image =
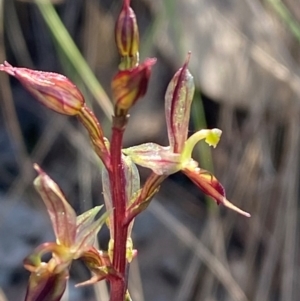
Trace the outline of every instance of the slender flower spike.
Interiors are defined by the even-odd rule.
[[[115,105],[117,116],[119,111],[123,111],[122,115],[126,115],[128,110],[134,105],[137,100],[145,95],[147,89],[152,67],[155,63],[156,59],[150,58],[143,61],[145,62],[136,67],[128,70],[120,71],[115,76],[112,81],[112,89]]]
[[[117,20],[115,30],[115,34],[116,44],[120,55],[122,60],[119,67],[121,70],[130,69],[138,65],[139,57],[139,35],[137,23],[136,16],[134,12],[130,6],[130,0],[124,0],[122,9],[120,14]]]
[[[79,113],[85,102],[82,94],[70,80],[64,76],[60,74],[33,70],[25,68],[19,68],[11,66],[8,62],[3,62],[5,63],[0,65],[0,71],[3,71],[17,78],[25,88],[29,91],[45,106],[59,113],[66,115],[76,115]]]
[[[34,182],[35,187],[41,196],[47,208],[56,238],[56,242],[51,242],[45,243],[36,248],[35,251],[24,260],[24,267],[31,272],[25,301],[35,301],[40,300],[55,301],[59,301],[65,289],[67,280],[69,276],[69,268],[73,260],[80,258],[86,259],[90,258],[90,253],[93,254],[94,261],[100,264],[105,264],[109,261],[102,260],[100,251],[95,254],[92,250],[95,238],[102,225],[108,217],[108,213],[102,215],[99,219],[95,220],[95,217],[100,210],[101,206],[95,207],[88,211],[77,217],[74,210],[67,201],[63,193],[59,187],[39,166],[35,164],[35,168],[39,175]],[[101,279],[106,277],[105,271],[109,271],[109,267],[94,265],[92,269],[101,271]],[[46,253],[52,253],[52,258],[47,262],[42,262],[42,258]],[[87,261],[87,266],[90,267],[90,261]]]
[[[151,169],[156,175],[167,176],[181,170],[206,194],[211,197],[217,202],[246,216],[250,216],[248,213],[243,211],[232,204],[226,199],[224,188],[215,177],[208,172],[199,168],[197,162],[192,159],[192,152],[196,144],[201,140],[205,139],[205,142],[214,147],[218,144],[222,132],[218,129],[204,129],[197,132],[188,138],[188,126],[190,115],[190,110],[194,92],[194,84],[192,76],[187,68],[188,63],[190,56],[190,52],[186,61],[182,68],[177,71],[170,83],[167,89],[165,99],[165,109],[168,133],[170,146],[165,147],[152,143],[147,143],[129,148],[123,150],[123,153],[129,156],[137,164]]]

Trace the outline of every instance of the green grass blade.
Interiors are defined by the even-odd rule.
[[[300,25],[297,21],[293,16],[289,10],[281,0],[266,0],[273,9],[283,21],[297,40],[299,43],[300,41]]]

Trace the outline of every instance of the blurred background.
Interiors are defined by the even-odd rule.
[[[190,70],[194,76],[197,90],[193,104],[190,133],[202,128],[219,127],[223,132],[220,144],[213,150],[200,143],[194,155],[202,167],[213,172],[225,187],[228,199],[253,215],[249,219],[215,205],[213,201],[207,198],[183,175],[175,174],[163,183],[160,191],[147,210],[137,218],[133,236],[138,255],[132,264],[129,284],[134,301],[230,301],[300,301],[299,210],[300,76],[300,6],[298,0],[132,0],[132,6],[136,13],[141,35],[141,61],[147,57],[157,57],[147,95],[132,111],[124,143],[127,146],[150,141],[168,145],[164,114],[164,92],[173,74],[182,64],[188,51],[192,52]],[[38,162],[47,173],[59,183],[75,210],[80,213],[103,201],[99,163],[90,148],[86,133],[76,119],[64,117],[49,111],[36,102],[13,78],[0,73],[0,288],[0,300],[22,301],[24,297],[28,275],[21,262],[39,243],[54,239],[50,223],[42,201],[32,187],[34,177],[33,162]],[[103,125],[106,135],[110,137],[108,112],[110,91],[110,81],[117,69],[119,61],[114,42],[114,23],[121,7],[122,0],[62,0],[50,1],[0,0],[0,62],[6,60],[13,65],[62,73],[72,79],[82,91]],[[72,269],[68,295],[64,300],[107,301],[107,290],[103,282],[94,287],[75,289],[73,285],[88,278],[88,273],[80,263],[75,263]],[[105,249],[109,234],[103,230],[99,235],[99,244]],[[147,171],[141,169],[142,181],[147,175]]]

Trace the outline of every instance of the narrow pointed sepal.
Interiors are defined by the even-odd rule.
[[[69,247],[74,244],[76,233],[76,213],[67,201],[62,191],[56,183],[36,164],[34,164],[34,168],[38,173],[38,177],[34,181],[34,185],[36,189],[41,196],[47,208],[57,240],[57,243],[65,246]]]
[[[182,68],[177,71],[172,79],[169,84],[165,96],[165,110],[167,125],[168,134],[170,145],[175,153],[180,153],[182,150],[188,134],[188,127],[190,116],[190,110],[195,88],[194,83],[193,77],[187,68],[190,56],[189,52],[187,59]]]
[[[103,205],[101,206],[96,206],[93,208],[85,212],[78,216],[77,215],[76,224],[76,232],[78,233],[88,226],[93,222],[95,217],[99,212],[103,206]]]
[[[93,245],[97,234],[106,220],[110,214],[112,212],[106,211],[99,219],[88,224],[84,227],[80,227],[79,231],[77,231],[75,244],[72,247],[70,251],[74,253],[73,258],[75,259],[79,258],[84,251],[88,248]]]

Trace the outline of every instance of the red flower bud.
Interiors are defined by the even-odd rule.
[[[84,97],[74,84],[69,79],[62,75],[55,73],[39,71],[23,68],[12,67],[8,62],[3,62],[5,63],[0,65],[0,70],[4,71],[18,79],[26,89],[30,91],[43,105],[59,113],[67,115],[77,115],[84,105]]]
[[[134,67],[138,64],[138,59],[139,55],[138,51],[139,47],[139,35],[138,28],[136,20],[136,16],[134,12],[130,6],[130,0],[124,0],[122,9],[120,14],[116,23],[115,31],[115,35],[116,43],[119,53],[123,61],[119,69],[128,69]]]
[[[151,70],[152,65],[157,61],[153,57],[152,59],[148,59],[142,64],[134,68],[129,70],[119,71],[112,81],[112,90],[115,102],[115,105],[117,109],[126,111],[130,109],[139,98],[144,96],[146,92],[150,76]]]

